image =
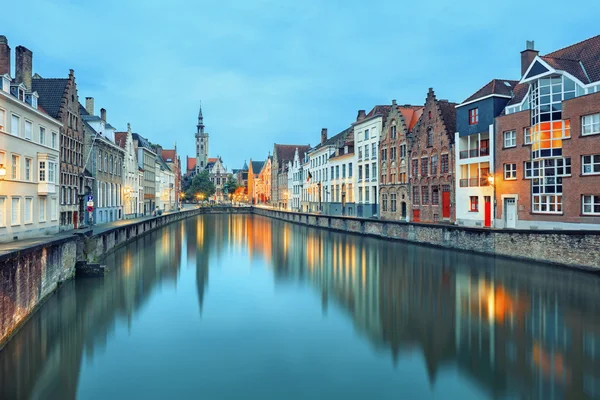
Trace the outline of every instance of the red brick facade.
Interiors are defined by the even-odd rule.
[[[411,195],[412,211],[411,221],[418,222],[454,222],[455,218],[455,160],[453,148],[456,116],[455,109],[456,104],[443,100],[437,100],[433,90],[429,89],[422,116],[415,127],[409,157],[409,177]]]

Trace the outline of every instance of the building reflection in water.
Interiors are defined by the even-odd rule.
[[[311,285],[322,303],[323,313],[333,306],[344,311],[357,333],[370,342],[374,351],[389,353],[391,367],[416,352],[422,355],[431,386],[445,368],[454,368],[486,390],[490,397],[591,399],[600,397],[600,296],[597,289],[600,280],[595,276],[498,259],[314,229],[256,216],[205,216],[175,224],[146,236],[109,256],[106,262],[119,267],[104,282],[81,280],[69,283],[55,294],[0,354],[0,398],[60,397],[74,399],[84,350],[89,358],[107,342],[118,319],[132,319],[158,284],[177,283],[184,249],[188,267],[195,267],[200,315],[209,299],[209,267],[216,268],[226,252],[236,252],[270,268],[277,285],[292,281]]]

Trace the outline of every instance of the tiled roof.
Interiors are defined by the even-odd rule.
[[[310,149],[310,145],[293,145],[275,144],[274,151],[277,156],[278,161],[280,166],[284,164],[289,161],[293,161],[296,149],[298,149],[299,155],[304,152],[308,151]]]
[[[65,78],[37,78],[32,80],[32,91],[37,92],[39,96],[38,103],[49,115],[58,120],[58,118],[63,96],[69,79]]]
[[[173,150],[164,150],[163,148],[162,152],[162,156],[165,161],[166,161],[170,159],[171,161],[168,162],[174,162],[176,157],[176,152],[173,148]]]
[[[321,148],[322,147],[326,146],[333,145],[337,147],[344,141],[345,141],[348,136],[352,131],[353,133],[353,127],[350,127],[326,140],[324,143],[320,143],[316,146],[314,148],[310,149],[310,151],[314,151]]]
[[[262,169],[265,163],[264,161],[251,161],[251,166],[254,174],[258,174]]]
[[[526,95],[529,88],[529,84],[527,83],[521,83],[517,85],[516,85],[513,90],[513,96],[511,100],[506,104],[508,105],[506,106],[520,103]]]
[[[386,116],[391,108],[391,105],[376,105],[366,116],[366,118],[370,118],[376,116]]]
[[[498,95],[511,96],[515,86],[518,84],[518,81],[512,80],[497,79],[493,79],[466,99],[463,103],[469,102],[486,96],[494,94]]]
[[[424,106],[413,106],[405,105],[403,106],[398,106],[397,109],[402,115],[407,125],[408,131],[411,132],[419,119],[423,112]]]
[[[189,158],[188,156],[187,161],[187,166],[186,170],[188,171],[195,170],[196,166],[196,158]]]
[[[163,169],[169,171],[171,171],[170,167],[167,165],[163,158],[157,155],[155,159],[156,161],[156,163],[160,164]]]
[[[581,73],[585,76],[582,82],[587,83],[600,81],[600,35],[596,36],[583,41],[545,55],[541,58],[548,62],[548,58],[552,58],[555,64],[549,64],[554,67],[568,72],[579,78]],[[584,74],[579,61],[582,64],[589,79]],[[560,65],[560,67],[555,67],[555,65]]]
[[[208,164],[214,163],[212,164],[216,163],[217,159],[218,158],[208,158]]]
[[[144,147],[153,152],[155,152],[153,147],[151,143],[145,138],[139,134],[137,133],[132,133],[132,136],[134,140],[138,140],[138,146]]]
[[[456,131],[456,111],[455,106],[458,104],[443,100],[439,100],[438,105],[440,109],[442,118],[445,126],[447,130],[447,133],[453,137]]]
[[[126,145],[127,132],[115,132],[115,140],[116,144],[125,149]]]

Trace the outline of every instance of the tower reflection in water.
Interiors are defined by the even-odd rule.
[[[106,263],[118,266],[106,281],[80,280],[68,284],[49,299],[0,354],[0,398],[75,398],[84,350],[89,358],[103,349],[118,320],[126,319],[130,322],[159,284],[177,285],[182,259],[187,268],[194,267],[200,314],[210,299],[209,272],[226,252],[234,252],[265,264],[270,268],[277,284],[292,281],[310,285],[321,300],[324,314],[333,305],[344,310],[356,332],[371,343],[373,351],[389,353],[391,368],[402,359],[417,352],[423,356],[431,386],[435,385],[438,374],[446,367],[456,368],[487,391],[491,397],[515,396],[521,398],[598,398],[600,394],[600,302],[597,277],[511,261],[313,229],[256,216],[206,216],[178,223],[148,235],[107,257]]]

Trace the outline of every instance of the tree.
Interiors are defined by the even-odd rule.
[[[210,180],[208,171],[203,171],[195,175],[186,193],[186,197],[192,199],[196,198],[197,194],[203,195],[204,199],[206,199],[214,194],[216,190],[215,186]]]
[[[236,180],[234,179],[232,174],[229,174],[228,178],[225,184],[224,185],[224,192],[230,194],[234,194],[239,185],[238,184]]]

